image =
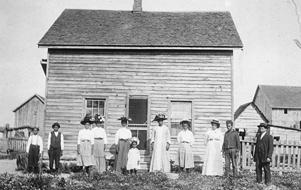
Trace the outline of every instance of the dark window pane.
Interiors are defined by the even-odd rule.
[[[87,100],[87,108],[91,108],[92,106],[92,100]]]
[[[136,124],[146,124],[147,122],[147,99],[130,99],[129,102],[129,117],[133,120],[129,123]]]
[[[99,101],[95,100],[93,102],[93,108],[98,108],[98,102]]]
[[[99,106],[100,108],[104,108],[104,101],[99,101]]]

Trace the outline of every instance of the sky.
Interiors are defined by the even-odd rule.
[[[258,84],[301,86],[301,49],[294,43],[295,38],[301,41],[301,27],[298,23],[298,15],[301,15],[301,0],[204,0],[142,0],[143,11],[230,11],[244,46],[242,50],[236,50],[234,56],[234,109],[240,105],[252,101],[256,88]],[[14,127],[14,115],[12,111],[27,99],[36,93],[45,96],[45,76],[40,65],[40,60],[47,57],[46,49],[38,48],[37,43],[65,8],[87,9],[126,10],[132,10],[133,0],[20,0],[16,1],[8,0],[0,0],[0,127],[7,123]]]

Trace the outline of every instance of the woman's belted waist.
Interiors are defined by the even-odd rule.
[[[189,143],[191,142],[185,141],[180,142],[183,143]]]
[[[128,139],[121,139],[121,138],[118,140],[123,141],[128,141]]]
[[[103,140],[103,138],[97,137],[98,138],[93,138],[96,140]]]

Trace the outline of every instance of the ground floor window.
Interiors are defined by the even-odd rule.
[[[170,113],[171,131],[171,136],[177,136],[181,129],[180,122],[181,121],[184,119],[188,119],[188,120],[192,121],[192,102],[190,101],[171,101],[170,104]],[[191,128],[190,130],[192,130]]]
[[[85,114],[91,114],[93,117],[95,114],[99,114],[103,116],[105,115],[104,111],[105,105],[105,99],[96,99],[88,98],[86,99],[85,100]]]

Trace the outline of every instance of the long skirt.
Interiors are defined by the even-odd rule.
[[[104,141],[103,139],[99,140],[101,139],[95,139],[94,144],[94,156],[96,168],[98,172],[102,172],[106,171],[106,167],[105,154],[104,145]]]
[[[94,158],[93,158],[91,150],[92,146],[90,141],[81,141],[80,146],[80,155],[79,153],[77,162],[79,166],[89,166],[94,165]]]
[[[36,145],[32,145],[31,143],[29,150],[28,161],[28,172],[32,172],[33,171],[34,173],[38,173],[39,169],[39,160],[40,146]]]
[[[123,171],[122,170],[122,169],[126,169],[127,162],[128,158],[128,154],[130,147],[130,142],[127,140],[119,140],[118,145],[118,153],[116,154],[115,165],[115,170],[119,172]]]
[[[183,168],[193,168],[194,166],[194,161],[191,145],[188,143],[181,143],[178,151],[178,158],[179,166]]]
[[[160,139],[154,142],[154,149],[152,153],[152,156],[150,166],[150,172],[155,172],[160,171],[165,173],[169,173],[171,169],[170,166],[170,158],[169,151],[166,150],[166,141],[162,141],[162,139]]]
[[[209,141],[206,148],[206,152],[203,169],[202,174],[205,175],[219,175],[219,176],[223,175],[223,160],[221,150],[220,142],[218,141],[212,140],[214,141]]]

